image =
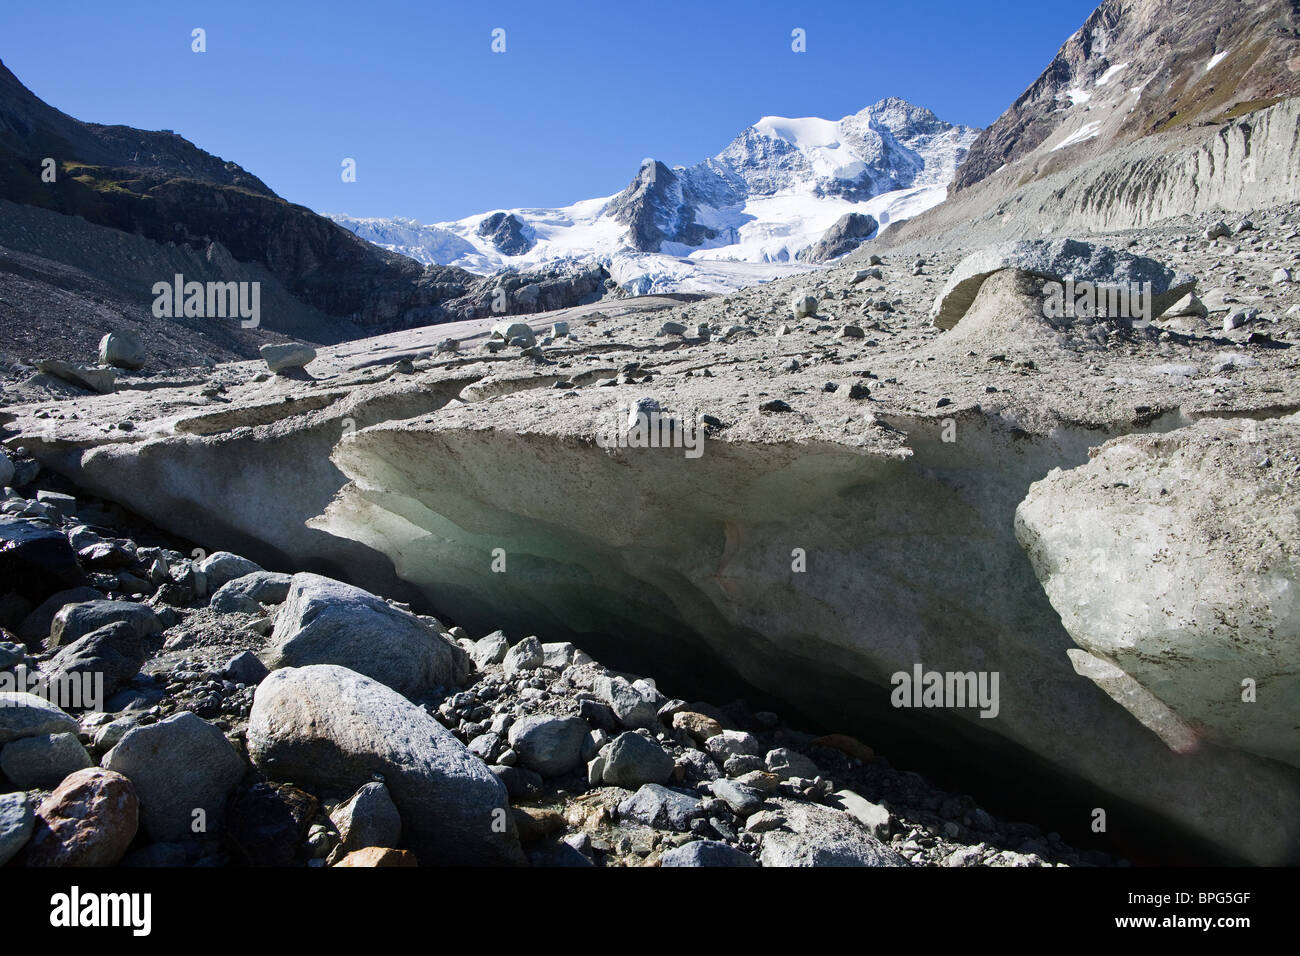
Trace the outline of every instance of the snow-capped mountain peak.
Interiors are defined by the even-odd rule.
[[[425,227],[409,219],[332,218],[363,238],[423,262],[449,264],[482,273],[565,260],[596,260],[607,266],[616,280],[630,291],[717,291],[812,267],[795,261],[849,212],[871,217],[883,228],[941,202],[957,168],[979,131],[943,122],[930,111],[897,98],[887,98],[841,120],[765,116],[739,134],[716,155],[694,165],[672,167],[652,158],[644,160],[629,186],[615,196],[586,200],[565,208],[500,210]]]

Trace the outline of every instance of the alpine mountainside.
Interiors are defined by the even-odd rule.
[[[1243,3],[1235,0],[1105,0],[1063,46],[1044,72],[993,125],[981,134],[954,181],[955,192],[971,186],[1005,164],[1017,161],[1045,144],[1061,153],[1066,138],[1079,148],[1055,159],[1061,162],[1175,128],[1215,124],[1300,93],[1300,48],[1300,4],[1294,0]]]
[[[741,133],[717,155],[686,168],[647,158],[626,188],[614,196],[581,201],[565,208],[502,210],[425,226],[409,219],[361,219],[340,215],[332,218],[365,239],[426,263],[453,265],[479,272],[564,260],[590,260],[606,266],[620,285],[631,292],[712,291],[776,277],[793,270],[797,261],[817,261],[811,251],[844,216],[855,214],[853,229],[839,228],[821,250],[841,255],[881,229],[943,201],[947,187],[979,131],[941,121],[932,111],[889,97],[844,119],[764,117]],[[867,216],[877,228],[863,228]]]
[[[1295,0],[1105,0],[1066,42],[1039,77],[974,143],[955,177],[949,203],[889,237],[894,245],[919,236],[953,243],[1144,226],[1177,216],[1223,209],[1243,212],[1286,201],[1294,194],[1300,167],[1295,95],[1300,94],[1300,3]]]
[[[252,355],[268,330],[322,343],[369,333],[483,316],[504,299],[507,313],[524,302],[561,308],[603,293],[606,276],[600,270],[513,276],[512,286],[538,285],[536,296],[496,296],[497,284],[455,267],[421,264],[363,241],[323,216],[287,201],[239,165],[211,155],[175,133],[81,122],[44,103],[0,62],[0,204],[0,277],[8,307],[0,334],[0,352],[6,364],[47,358],[67,344],[80,356],[107,330],[128,327],[141,334],[169,364]],[[154,282],[171,280],[178,271],[194,281],[258,281],[268,306],[262,330],[251,334],[231,323],[157,322],[149,313]],[[43,317],[52,302],[69,295],[88,306],[72,309],[47,329]]]

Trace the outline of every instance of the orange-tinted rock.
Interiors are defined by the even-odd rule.
[[[37,810],[34,833],[27,849],[27,863],[32,866],[112,866],[119,862],[136,835],[139,822],[139,803],[134,787],[126,777],[116,772],[93,767],[74,772],[66,777]]]
[[[690,711],[681,711],[673,715],[673,728],[685,730],[698,744],[703,744],[707,739],[721,733],[724,729],[719,722],[703,714]]]
[[[389,848],[367,847],[348,854],[334,866],[341,867],[414,867],[418,865],[415,855],[409,851]]]

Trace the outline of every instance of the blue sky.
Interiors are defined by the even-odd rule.
[[[320,211],[440,221],[503,207],[559,205],[620,190],[648,155],[677,166],[717,153],[739,131],[764,115],[841,117],[892,94],[930,108],[947,121],[987,126],[1031,83],[1093,8],[1095,0],[900,0],[881,2],[572,2],[565,0],[460,3],[317,0],[302,2],[118,0],[111,3],[0,4],[0,58],[39,97],[81,120],[174,130],[211,152],[241,164],[286,198]],[[191,52],[191,29],[206,29],[207,53]],[[341,182],[342,158],[357,160],[357,182]],[[791,30],[806,30],[807,52],[791,52]],[[505,29],[506,53],[491,52],[491,31]]]

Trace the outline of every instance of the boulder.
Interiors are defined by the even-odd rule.
[[[34,825],[34,816],[30,802],[25,792],[17,792],[0,794],[0,868],[11,859],[26,845],[32,834]]]
[[[516,720],[509,729],[508,739],[510,747],[517,752],[523,765],[545,777],[556,777],[573,771],[583,764],[583,752],[588,736],[588,725],[578,717],[559,717],[547,715],[533,715]]]
[[[85,587],[88,582],[65,535],[45,525],[21,519],[0,518],[0,592],[14,592],[37,606],[52,596],[67,589]]]
[[[334,865],[340,867],[413,867],[418,866],[417,856],[409,851],[391,848],[369,847],[364,849],[352,851]]]
[[[673,758],[656,742],[640,733],[628,730],[616,738],[601,751],[604,762],[602,770],[602,779],[605,784],[634,790],[647,783],[664,784],[668,782],[675,765]]]
[[[530,670],[542,666],[545,662],[544,650],[538,638],[529,635],[508,650],[502,661],[503,670],[507,678],[514,678],[521,670]]]
[[[48,597],[18,625],[18,637],[32,646],[43,644],[49,639],[49,632],[55,623],[55,615],[70,604],[84,604],[88,601],[104,601],[104,595],[92,588],[70,588],[69,591],[60,591]]]
[[[225,613],[232,612],[259,613],[262,605],[274,605],[282,603],[287,597],[291,581],[291,575],[258,570],[232,579],[219,586],[212,595],[210,605],[214,610]]]
[[[382,683],[333,664],[276,670],[258,687],[249,720],[248,750],[256,766],[272,780],[290,780],[300,785],[351,793],[380,775],[401,815],[404,840],[425,863],[458,865],[522,863],[523,857],[509,809],[505,785],[431,715]]]
[[[763,753],[762,744],[752,735],[743,731],[725,730],[705,740],[705,748],[714,759],[724,763],[728,757],[747,755],[760,757]]]
[[[99,768],[87,768],[68,775],[42,803],[36,813],[36,825],[27,853],[27,865],[47,867],[75,866],[80,867],[113,866],[119,862],[136,836],[139,823],[140,803],[131,781],[119,773]]]
[[[60,518],[69,519],[74,517],[77,509],[77,500],[74,496],[43,489],[36,492],[36,498],[39,503],[54,511]]]
[[[612,708],[620,723],[626,728],[656,728],[659,724],[658,709],[664,700],[652,687],[641,682],[639,687],[622,677],[602,675],[595,680],[592,691]]]
[[[102,675],[102,693],[106,699],[138,674],[147,657],[148,647],[131,621],[123,620],[101,627],[63,647],[44,665],[43,672],[53,680],[66,680],[75,675]]]
[[[848,814],[815,804],[783,799],[778,801],[784,822],[779,828],[771,829],[763,834],[760,861],[764,867],[903,867],[911,864],[873,836]]]
[[[1152,317],[1159,316],[1166,308],[1194,290],[1196,279],[1190,275],[1177,273],[1153,259],[1073,239],[1024,240],[979,250],[960,261],[932,305],[931,316],[934,326],[945,330],[953,328],[965,314],[988,277],[1001,270],[1016,269],[1038,278],[1062,281],[1066,278],[1108,285],[1152,282]]]
[[[222,828],[227,798],[246,771],[244,762],[220,729],[189,712],[181,712],[160,722],[131,728],[104,758],[101,766],[130,778],[140,799],[144,830],[155,841],[176,840],[195,832],[215,833]]]
[[[148,356],[140,337],[131,331],[119,331],[106,333],[100,340],[98,359],[100,365],[130,370],[140,370],[148,363]]]
[[[815,762],[805,756],[787,748],[777,748],[768,752],[765,758],[767,770],[785,780],[795,776],[806,779],[814,779],[821,773]]]
[[[300,343],[263,344],[258,351],[271,372],[278,373],[303,368],[317,357],[316,350],[308,345]]]
[[[643,785],[633,794],[621,802],[618,807],[619,816],[647,826],[684,832],[689,830],[692,820],[703,818],[705,812],[699,798],[673,790],[658,784],[647,783]]]
[[[707,840],[697,840],[665,851],[660,858],[660,867],[754,867],[758,865],[751,856],[722,842]]]
[[[766,798],[764,791],[735,780],[718,779],[711,782],[710,787],[714,795],[725,803],[739,816],[748,816],[760,810]]]
[[[608,733],[615,733],[619,728],[619,721],[612,708],[607,704],[597,701],[583,698],[579,702],[579,716],[590,726],[598,730]]]
[[[575,656],[578,652],[576,646],[568,642],[559,642],[555,643],[546,643],[542,645],[543,657],[543,665],[558,670],[562,670],[574,661]]]
[[[887,809],[864,798],[852,790],[840,790],[831,795],[827,803],[844,811],[860,822],[873,836],[883,841],[889,839],[892,825],[891,815]]]
[[[300,573],[293,576],[286,599],[277,613],[273,637],[263,657],[269,669],[325,664],[337,665],[375,679],[407,695],[417,695],[437,686],[453,686],[465,678],[469,667],[467,654],[412,613],[400,610],[367,591],[316,574]]]
[[[1182,317],[1204,318],[1208,316],[1209,311],[1201,299],[1193,293],[1189,292],[1170,306],[1158,317],[1162,320],[1169,320]]]
[[[681,711],[674,714],[672,718],[672,726],[676,729],[684,730],[696,743],[702,745],[711,737],[721,734],[724,727],[716,720],[703,714],[690,711]]]
[[[36,362],[37,368],[41,371],[78,387],[102,394],[108,394],[114,391],[116,373],[112,368],[92,367],[79,365],[56,359],[47,359]]]
[[[254,685],[260,683],[269,673],[268,669],[254,653],[246,650],[235,655],[225,664],[222,672],[225,677],[233,682]]]
[[[4,671],[24,662],[27,656],[27,648],[23,644],[7,641],[0,641],[0,671]]]
[[[537,796],[545,785],[540,775],[524,767],[501,765],[497,764],[490,767],[491,772],[503,783],[511,800],[521,800]]]
[[[197,563],[195,569],[203,574],[206,580],[208,594],[214,594],[228,582],[263,570],[259,565],[244,557],[225,551],[217,551],[205,557]]]
[[[96,600],[65,606],[54,615],[47,645],[48,649],[67,647],[94,632],[114,624],[122,623],[127,625],[135,637],[141,641],[159,634],[163,631],[162,623],[152,608],[135,602],[104,600]]]
[[[340,845],[344,853],[369,847],[396,847],[400,841],[402,829],[401,815],[383,783],[372,782],[362,786],[346,801],[329,814],[340,835]]]
[[[37,735],[67,733],[77,733],[79,729],[77,722],[65,712],[42,697],[24,692],[6,692],[0,692],[0,745],[5,745],[14,740]]]
[[[498,664],[502,662],[510,649],[510,644],[504,632],[498,630],[476,641],[470,653],[477,667],[482,669],[492,664]]]
[[[516,339],[521,339],[525,341],[527,347],[531,347],[536,344],[536,337],[534,331],[527,323],[514,320],[506,320],[495,324],[491,331],[491,336],[509,343]]]
[[[806,290],[799,290],[793,296],[790,303],[790,307],[796,318],[816,315],[819,303],[816,297]]]
[[[0,749],[0,769],[11,784],[20,789],[52,789],[71,773],[92,766],[92,760],[75,733],[66,733],[34,735],[10,742]]]

